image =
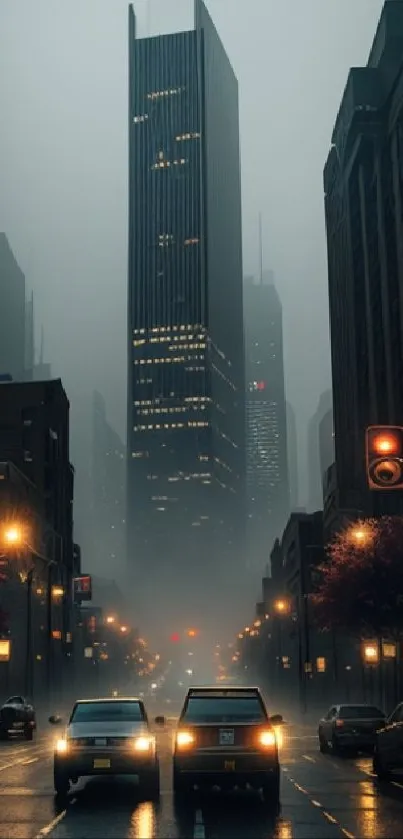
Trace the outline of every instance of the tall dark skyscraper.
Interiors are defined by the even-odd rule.
[[[248,532],[248,559],[250,568],[261,574],[269,557],[270,551],[276,537],[281,535],[287,520],[290,506],[287,449],[287,432],[283,353],[282,309],[280,298],[274,285],[272,272],[267,272],[257,284],[252,278],[246,278],[244,289],[245,335],[247,487]]]
[[[221,596],[230,578],[235,581],[243,561],[242,538],[244,506],[244,378],[238,86],[234,72],[204,4],[196,0],[194,30],[136,40],[134,11],[129,12],[130,163],[129,168],[129,278],[128,309],[129,353],[128,394],[128,561],[148,608],[153,601],[162,626],[176,626],[177,620],[202,621],[207,609],[222,618]]]
[[[351,69],[332,135],[332,146],[326,163],[324,175],[332,361],[336,471],[340,508],[370,512],[402,512],[402,501],[400,492],[371,493],[367,490],[365,468],[365,428],[372,424],[402,424],[403,414],[402,368],[403,362],[403,138],[402,56],[403,52],[403,0],[388,0],[384,6],[366,67]]]

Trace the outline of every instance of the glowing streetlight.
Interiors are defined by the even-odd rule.
[[[369,545],[373,538],[373,531],[371,527],[365,522],[359,522],[349,528],[347,532],[347,536],[350,542],[354,544],[358,547],[364,548]]]
[[[56,599],[64,596],[64,588],[61,586],[55,585],[53,586],[52,587],[52,596]]]
[[[287,612],[288,608],[288,604],[286,600],[282,599],[278,599],[274,604],[275,611],[279,614],[283,614]]]
[[[124,625],[123,624],[120,628],[121,633],[127,633],[128,629],[128,627]]]
[[[367,664],[377,664],[379,659],[379,653],[378,644],[375,642],[364,642],[362,646],[362,652],[364,660]]]
[[[106,618],[106,623],[110,625],[115,623],[115,617],[111,615],[108,615]]]
[[[20,546],[24,543],[22,530],[21,526],[17,524],[14,524],[7,527],[6,528],[3,535],[4,541],[8,546],[16,547]]]
[[[254,623],[254,627],[257,628],[259,628],[261,626],[261,622],[260,620],[256,620]]]

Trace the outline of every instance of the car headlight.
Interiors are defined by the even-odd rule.
[[[134,743],[134,747],[136,751],[142,752],[146,752],[150,750],[152,746],[152,739],[148,737],[143,736],[135,739]]]
[[[176,739],[176,744],[179,748],[183,748],[190,747],[194,742],[194,737],[191,732],[184,730],[177,732]]]
[[[68,750],[68,744],[67,740],[65,738],[61,739],[57,739],[55,747],[57,754],[63,755],[61,754],[66,754]]]
[[[275,747],[276,743],[276,733],[272,730],[261,731],[259,738],[260,745],[266,748],[271,748]]]

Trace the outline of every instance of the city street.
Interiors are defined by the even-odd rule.
[[[158,807],[140,800],[136,793],[135,782],[96,779],[80,783],[73,789],[65,809],[58,809],[54,799],[52,781],[52,745],[54,731],[40,732],[34,744],[16,741],[0,743],[0,839],[31,839],[48,836],[52,839],[117,839],[191,839],[324,839],[336,839],[340,837],[374,839],[401,839],[403,819],[403,785],[398,778],[390,783],[380,785],[371,774],[371,758],[346,759],[319,754],[314,729],[290,725],[282,753],[282,777],[281,810],[279,815],[266,815],[259,800],[245,796],[221,798],[215,795],[196,802],[194,809],[179,815],[174,812],[171,787],[172,720],[159,736],[161,761],[161,800]]]

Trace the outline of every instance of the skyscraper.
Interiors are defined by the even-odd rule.
[[[24,381],[25,377],[25,338],[26,328],[25,277],[16,260],[5,234],[0,232],[0,375],[9,374],[13,380]]]
[[[401,492],[371,492],[367,490],[365,467],[365,428],[372,424],[402,424],[403,410],[402,370],[403,366],[403,234],[401,221],[403,216],[403,106],[401,94],[403,75],[401,58],[403,49],[403,0],[386,0],[366,67],[351,69],[332,134],[332,144],[324,171],[332,361],[336,471],[339,504],[342,509],[373,513],[402,511]]]
[[[330,466],[333,461],[333,424],[332,391],[328,390],[320,395],[318,405],[308,425],[308,475],[309,495],[308,506],[309,512],[314,512],[323,508],[323,476],[326,469]],[[325,451],[327,436],[329,423],[330,421],[330,440],[327,441],[328,448],[332,453]],[[323,429],[322,424],[325,417],[327,417],[327,426]],[[322,428],[322,439],[321,436],[321,426]],[[327,464],[324,466],[323,461]]]
[[[289,494],[286,411],[283,354],[282,311],[281,301],[274,285],[272,272],[266,272],[257,284],[251,277],[246,278],[244,289],[246,396],[247,497],[248,523],[248,557],[251,568],[260,574],[268,559],[270,550],[276,537],[281,534],[289,513]]]
[[[290,512],[296,511],[299,505],[299,480],[298,457],[297,427],[295,411],[291,404],[287,401],[286,406],[287,432],[287,443],[288,465],[290,500]]]
[[[196,0],[194,30],[136,40],[134,10],[129,12],[129,279],[128,302],[129,360],[128,389],[128,560],[141,590],[151,599],[157,599],[161,623],[178,620],[178,609],[192,621],[203,618],[207,606],[220,608],[220,593],[231,562],[233,580],[242,561],[242,532],[244,505],[244,387],[241,215],[238,99],[238,84],[227,56],[202,0]]]

